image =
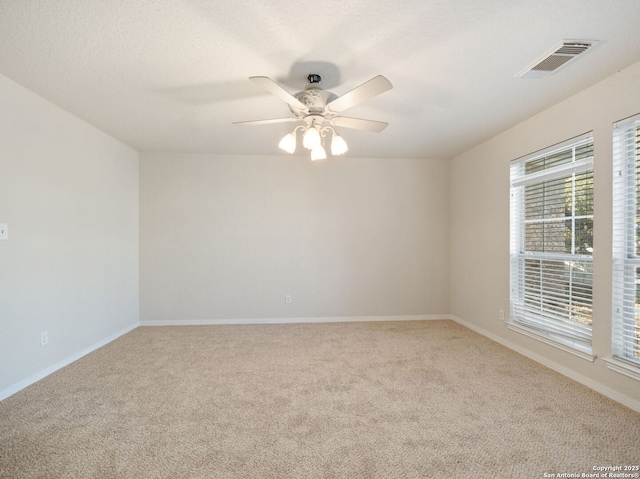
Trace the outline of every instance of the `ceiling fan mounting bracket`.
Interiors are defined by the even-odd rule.
[[[322,78],[320,74],[312,73],[311,73],[307,75],[307,80],[309,84],[318,84],[322,82]]]

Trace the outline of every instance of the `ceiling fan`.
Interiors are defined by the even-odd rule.
[[[339,97],[328,91],[322,90],[319,86],[322,80],[321,75],[312,73],[307,76],[308,84],[303,91],[291,94],[276,82],[265,76],[253,76],[250,80],[287,103],[291,111],[296,116],[283,118],[234,122],[234,124],[253,125],[292,122],[303,122],[280,141],[279,147],[290,154],[296,150],[296,138],[298,129],[303,131],[303,146],[311,151],[311,160],[326,159],[326,154],[323,145],[327,133],[331,131],[331,151],[334,156],[344,154],[348,149],[346,142],[335,130],[335,126],[380,133],[389,123],[342,116],[340,113],[392,88],[392,84],[382,75],[377,76]]]

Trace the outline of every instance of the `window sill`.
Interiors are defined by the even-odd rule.
[[[512,321],[508,321],[507,324],[508,328],[514,331],[539,341],[557,348],[574,355],[582,359],[592,362],[595,360],[596,356],[591,353],[591,351],[586,348],[580,348],[572,344],[561,342],[543,334],[536,330]]]
[[[603,358],[608,369],[610,369],[616,372],[636,380],[640,382],[640,367],[631,364],[625,361],[614,358]]]

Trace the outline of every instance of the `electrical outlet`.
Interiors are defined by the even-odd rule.
[[[286,304],[290,304],[292,303],[292,299],[291,295],[286,295],[285,298],[285,302]]]
[[[3,223],[1,224],[0,225],[0,240],[7,240],[8,238],[8,225]]]
[[[499,311],[499,319],[504,321],[505,319],[505,311],[501,309]]]
[[[41,338],[40,336],[41,342],[41,346],[43,346],[47,345],[49,341],[48,336],[48,331],[47,333],[46,331],[41,333]]]

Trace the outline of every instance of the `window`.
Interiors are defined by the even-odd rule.
[[[593,230],[593,139],[590,133],[513,161],[511,165],[511,315],[510,328],[591,360],[592,310]]]
[[[612,334],[612,353],[616,359],[621,359],[635,366],[640,366],[640,114],[619,122],[614,125],[614,143],[613,160],[614,164],[613,185],[613,297]]]

